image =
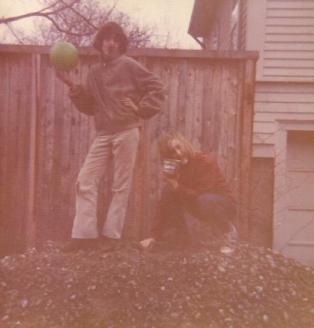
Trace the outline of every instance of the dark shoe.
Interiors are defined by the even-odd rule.
[[[102,250],[107,252],[108,251],[112,251],[117,249],[119,245],[120,241],[119,239],[110,238],[105,236],[101,236],[101,248]]]
[[[94,248],[97,246],[97,239],[73,239],[67,243],[61,250],[61,251],[65,253],[78,251],[81,250],[86,250]]]

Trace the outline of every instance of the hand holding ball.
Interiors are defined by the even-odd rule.
[[[74,45],[68,42],[63,41],[59,41],[52,46],[50,50],[50,60],[57,70],[63,70],[68,71],[72,69],[77,65],[79,57],[78,56],[78,51]]]

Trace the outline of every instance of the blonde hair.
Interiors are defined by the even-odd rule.
[[[165,134],[160,138],[159,145],[159,149],[161,157],[161,158],[165,158],[169,156],[169,155],[172,151],[171,146],[171,142],[176,141],[182,146],[182,148],[184,155],[188,158],[189,158],[193,157],[195,153],[195,149],[193,145],[181,134],[178,132],[170,132]]]

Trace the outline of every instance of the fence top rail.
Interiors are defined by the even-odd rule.
[[[178,58],[197,58],[202,59],[233,60],[258,60],[258,51],[219,51],[201,50],[179,49],[170,49],[148,48],[138,48],[136,49],[129,49],[128,54],[132,56],[155,57]],[[44,54],[48,54],[51,46],[27,45],[5,44],[0,44],[0,53],[25,53]],[[81,55],[99,55],[93,48],[89,47],[80,47],[79,51]]]

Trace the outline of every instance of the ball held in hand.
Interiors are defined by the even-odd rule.
[[[78,51],[77,49],[74,45],[69,42],[63,41],[59,41],[53,45],[50,50],[50,59],[52,63],[57,69],[62,70],[69,70],[73,68],[77,65],[78,61]]]

